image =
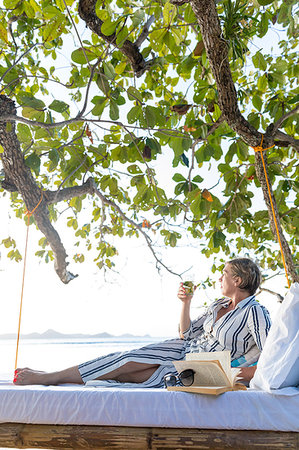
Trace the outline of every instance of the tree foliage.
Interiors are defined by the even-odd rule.
[[[23,217],[26,207],[31,211],[43,195],[41,206],[34,212],[34,220],[44,234],[37,255],[48,261],[54,258],[57,272],[65,283],[73,277],[66,269],[66,252],[53,225],[62,209],[68,226],[72,229],[78,244],[84,242],[86,250],[96,249],[95,261],[99,268],[112,267],[116,251],[112,236],[126,237],[143,235],[158,264],[164,264],[155,253],[153,241],[161,236],[167,246],[175,247],[186,232],[205,244],[201,251],[208,257],[223,251],[227,256],[246,251],[254,253],[263,266],[275,269],[282,266],[281,257],[273,241],[277,240],[269,197],[273,200],[289,273],[297,281],[299,229],[298,132],[298,67],[296,63],[298,38],[296,22],[295,0],[220,0],[215,4],[214,0],[137,0],[133,2],[126,0],[4,0],[0,18],[0,74],[1,82],[0,113],[0,155],[2,162],[1,192],[10,191],[12,205],[18,217]],[[268,194],[260,154],[251,149],[263,142],[264,155],[271,188]],[[12,238],[5,237],[2,242],[12,258],[21,258]],[[255,207],[254,199],[257,189],[263,189],[266,206],[262,209]],[[277,40],[272,50],[261,47],[268,38]],[[158,178],[157,167],[169,160],[169,167]],[[82,227],[79,219],[83,206],[89,219]],[[85,261],[83,252],[73,255],[76,262]]]

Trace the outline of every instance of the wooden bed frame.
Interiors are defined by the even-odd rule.
[[[167,449],[171,450],[178,449],[223,449],[246,450],[266,448],[270,450],[275,449],[299,449],[299,433],[291,432],[236,430],[194,429],[183,428],[183,429],[147,427],[92,426],[76,425],[42,425],[15,423],[1,423],[0,428],[0,446],[11,448],[37,448],[56,449],[60,448],[71,449],[119,449],[123,450],[144,449]]]

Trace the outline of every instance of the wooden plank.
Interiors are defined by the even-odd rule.
[[[72,425],[44,425],[4,423],[0,425],[0,447],[14,448],[79,449],[120,449],[124,450],[143,449],[159,450],[190,449],[231,449],[246,450],[266,448],[270,450],[285,449],[299,449],[299,433],[266,431],[229,430],[183,429],[140,427],[96,426]]]
[[[152,450],[181,449],[193,448],[196,449],[223,449],[246,450],[267,448],[267,450],[284,449],[299,449],[299,433],[267,431],[237,430],[182,429],[164,429],[161,434],[161,429],[153,429]]]

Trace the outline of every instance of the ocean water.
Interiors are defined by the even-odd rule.
[[[163,341],[168,338],[162,337],[146,337],[142,338],[138,337],[123,338],[113,337],[114,338],[96,339],[94,338],[80,339],[20,339],[19,346],[17,364],[18,367],[28,367],[39,370],[50,371],[54,371],[64,369],[112,352],[129,350],[134,348],[138,348],[151,343]],[[0,380],[12,380],[15,365],[16,353],[16,339],[0,340]]]

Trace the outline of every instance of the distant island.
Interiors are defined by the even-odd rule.
[[[42,333],[36,333],[36,332],[28,334],[21,334],[22,339],[85,339],[90,338],[99,339],[118,338],[122,339],[131,338],[150,338],[151,336],[147,334],[142,336],[138,336],[128,333],[117,336],[105,332],[96,334],[82,334],[78,333],[70,334],[66,334],[58,332],[52,329],[50,329]],[[16,333],[10,333],[6,334],[1,334],[0,339],[12,339],[16,338]]]

